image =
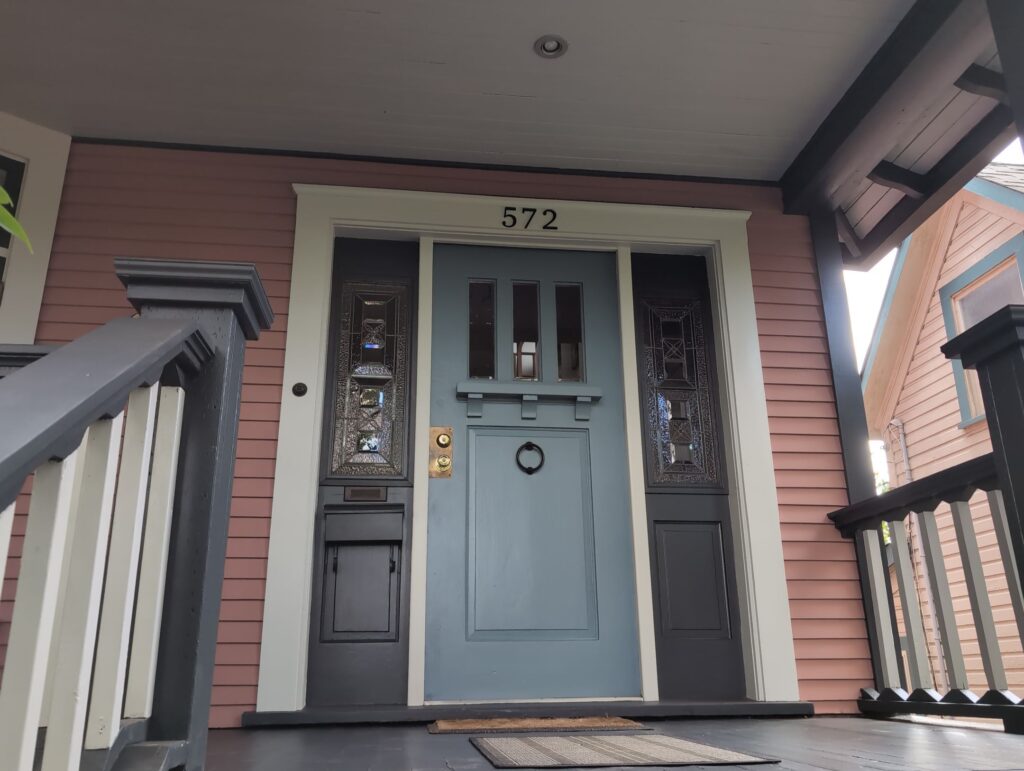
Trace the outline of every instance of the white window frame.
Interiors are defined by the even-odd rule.
[[[35,340],[70,148],[70,136],[26,121],[9,114],[0,112],[0,152],[26,164],[16,215],[29,237],[35,252],[30,252],[22,242],[12,236],[7,263],[4,294],[0,299],[0,344],[33,344]]]
[[[718,363],[730,482],[730,500],[748,697],[760,701],[796,701],[799,695],[775,480],[746,231],[750,212],[576,201],[562,201],[294,184],[298,196],[282,398],[273,499],[257,703],[257,711],[295,711],[305,707],[315,511],[319,476],[334,240],[337,236],[418,241],[420,254],[414,435],[418,453],[429,430],[433,262],[435,243],[467,243],[615,252],[617,261],[627,446],[640,448],[642,440],[630,259],[633,251],[707,256],[716,334],[721,343]],[[643,700],[658,700],[653,608],[642,456],[639,451],[628,454],[629,482]],[[408,694],[409,706],[423,705],[426,609],[427,463],[414,463]],[[558,209],[559,231],[507,230],[500,225],[504,206]],[[290,385],[301,381],[309,386],[306,397],[294,396]]]

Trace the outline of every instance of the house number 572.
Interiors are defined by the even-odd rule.
[[[501,224],[505,229],[529,229],[558,230],[557,221],[557,212],[552,209],[539,210],[535,208],[527,207],[505,206]]]

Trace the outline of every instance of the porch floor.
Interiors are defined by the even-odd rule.
[[[769,766],[729,766],[736,769],[802,771],[821,769],[836,771],[868,768],[889,771],[904,769],[960,769],[997,770],[1024,769],[1024,737],[969,727],[951,727],[856,717],[822,717],[818,718],[681,720],[648,721],[655,731],[760,756],[782,759],[782,764]],[[430,735],[424,725],[396,725],[392,726],[365,726],[219,730],[210,732],[207,771],[491,771],[492,765],[470,744],[468,735]]]

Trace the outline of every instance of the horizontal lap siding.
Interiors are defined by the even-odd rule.
[[[991,451],[988,429],[983,422],[961,429],[961,417],[951,362],[944,357],[939,347],[948,340],[938,290],[1020,232],[1021,226],[966,201],[958,212],[952,235],[930,295],[929,303],[913,349],[907,375],[897,399],[894,416],[904,423],[910,467],[915,480]],[[1024,657],[1010,601],[986,496],[978,494],[971,500],[971,511],[982,557],[983,568],[1011,690],[1024,692]],[[935,514],[971,687],[980,694],[987,689],[949,505],[941,505]],[[942,662],[934,639],[932,613],[927,597],[919,537],[912,529],[911,543],[914,548],[914,565],[933,674],[942,683]],[[890,435],[890,467],[895,485],[907,482],[906,467],[898,451],[898,442]],[[961,206],[961,199],[955,199],[946,206]]]
[[[241,713],[254,708],[285,335],[295,206],[292,182],[465,193],[752,210],[749,234],[762,360],[765,374],[802,698],[816,701],[820,711],[850,711],[858,689],[870,679],[853,553],[824,516],[846,500],[821,305],[807,224],[803,218],[782,216],[779,192],[769,187],[422,167],[365,162],[107,146],[73,143],[38,335],[39,342],[65,342],[128,310],[111,266],[114,256],[255,261],[278,314],[273,329],[247,350],[240,431],[211,720],[213,726],[238,725]]]

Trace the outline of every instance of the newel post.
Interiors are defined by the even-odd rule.
[[[251,264],[121,259],[114,266],[132,304],[144,318],[187,318],[196,320],[215,351],[213,359],[187,383],[165,589],[153,707],[146,734],[150,741],[187,740],[187,770],[199,769],[204,763],[235,457],[241,397],[243,361],[246,340],[254,340],[273,323],[273,313],[255,267]]]
[[[941,350],[949,358],[960,358],[963,367],[977,369],[994,453],[996,468],[1005,505],[1005,511],[1018,574],[1024,577],[1024,306],[1006,306],[942,346]]]

